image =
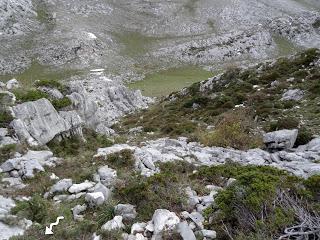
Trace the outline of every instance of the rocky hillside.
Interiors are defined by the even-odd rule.
[[[244,65],[245,63],[291,53],[301,48],[319,47],[319,11],[320,5],[317,0],[281,0],[226,0],[222,2],[218,0],[196,0],[154,1],[148,2],[141,0],[130,1],[124,0],[73,0],[69,1],[59,0],[2,0],[0,4],[0,75],[11,76],[30,71],[41,74],[33,68],[38,64],[46,67],[41,70],[49,68],[57,71],[75,69],[85,70],[95,68],[105,68],[109,74],[130,81],[141,78],[147,73],[165,68],[189,64],[198,64],[214,69],[229,63]]]
[[[241,68],[231,67],[219,75],[172,94],[158,102],[144,96],[138,91],[131,91],[117,82],[106,77],[101,70],[96,70],[85,76],[75,76],[65,83],[58,81],[37,81],[27,87],[15,79],[1,83],[0,148],[0,239],[111,239],[140,240],[181,239],[186,240],[207,239],[268,239],[320,239],[320,139],[319,135],[320,113],[320,50],[308,49],[296,55]],[[61,216],[59,224],[48,230],[49,225],[55,221]],[[89,11],[88,6],[82,11]]]

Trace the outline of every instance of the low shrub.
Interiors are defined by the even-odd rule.
[[[200,138],[201,142],[206,145],[211,146],[230,147],[238,149],[247,149],[262,146],[262,141],[261,136],[253,134],[252,132],[254,129],[255,124],[253,120],[250,115],[244,112],[240,111],[236,111],[231,113],[225,114],[222,119],[218,123],[213,132],[204,134]]]
[[[195,177],[203,177],[204,181],[223,185],[225,180],[223,180],[231,177],[236,179],[236,181],[218,194],[215,200],[215,205],[205,210],[205,214],[207,218],[214,217],[212,223],[208,225],[219,232],[219,239],[223,239],[223,231],[227,231],[234,239],[256,239],[253,237],[264,236],[260,239],[271,239],[283,232],[283,229],[299,223],[299,221],[304,221],[301,218],[297,219],[297,213],[292,205],[297,205],[299,209],[303,209],[313,217],[313,211],[305,201],[305,187],[312,192],[319,192],[318,176],[316,176],[305,181],[284,171],[267,166],[243,166],[231,162],[225,165],[210,167],[202,167]],[[311,201],[315,202],[317,201],[314,197]],[[243,238],[248,235],[252,237]],[[222,221],[225,225],[220,225]]]
[[[120,152],[108,155],[106,159],[107,163],[113,168],[117,168],[115,169],[122,168],[133,168],[135,163],[135,162],[132,150],[122,150]]]
[[[0,128],[7,128],[13,119],[12,114],[11,115],[10,111],[6,110],[2,109],[4,110],[0,110]]]
[[[56,108],[54,109],[60,110],[71,105],[72,103],[70,99],[66,97],[61,98],[63,99],[55,99],[51,100],[52,105]]]
[[[17,145],[15,144],[8,144],[10,145],[6,145],[0,148],[0,164],[5,161],[11,157],[13,157],[13,156],[17,149]]]
[[[123,185],[117,186],[116,193],[116,198],[123,202],[127,202],[136,205],[138,213],[139,220],[145,221],[150,219],[156,209],[166,209],[177,212],[182,211],[185,200],[185,196],[183,190],[179,184],[178,177],[177,175],[166,172],[163,172],[147,178],[139,176],[134,176],[128,177]]]
[[[16,89],[14,92],[15,95],[18,101],[21,102],[35,101],[40,99],[43,98],[49,98],[49,95],[39,90],[35,89],[31,89],[27,91],[26,91],[22,89]]]
[[[60,81],[50,80],[38,80],[40,81],[36,81],[35,84],[36,87],[44,87],[55,88],[62,92],[62,93],[66,93],[67,91],[67,87],[59,82]]]

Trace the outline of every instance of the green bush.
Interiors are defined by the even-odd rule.
[[[8,110],[0,110],[0,128],[7,128],[13,119],[13,118],[11,114]]]
[[[223,118],[217,125],[212,133],[203,134],[200,138],[201,142],[206,145],[211,146],[230,147],[238,149],[247,149],[262,146],[262,141],[261,136],[256,135],[251,133],[255,125],[249,114],[239,111],[237,111],[232,113],[226,114]]]
[[[17,149],[17,145],[15,144],[8,144],[10,145],[6,145],[0,148],[0,164],[5,161],[11,157],[13,157],[13,156]]]
[[[52,105],[56,108],[54,109],[60,110],[66,107],[71,105],[72,103],[70,99],[66,97],[61,98],[63,99],[55,99],[51,100]]]
[[[216,204],[206,210],[205,214],[207,218],[214,216],[213,225],[207,226],[219,230],[221,230],[221,221],[223,221],[235,239],[241,239],[248,234],[253,235],[251,239],[255,239],[253,236],[265,236],[262,239],[270,239],[282,232],[284,228],[294,225],[296,221],[294,209],[278,200],[281,192],[285,193],[289,198],[296,199],[305,199],[304,191],[305,188],[311,192],[318,193],[320,188],[318,175],[305,181],[282,170],[267,166],[242,166],[237,163],[230,163],[223,165],[211,167],[201,167],[195,177],[200,178],[205,182],[219,184],[224,184],[227,178],[231,177],[237,179],[234,183],[218,193],[215,199]],[[307,204],[301,200],[295,200],[300,206],[312,214],[311,205]],[[315,196],[309,203],[317,201]]]
[[[35,89],[31,89],[26,91],[22,89],[16,89],[14,92],[15,95],[18,101],[21,102],[35,101],[40,99],[43,98],[49,98],[48,94],[45,93],[39,90]]]
[[[44,87],[55,88],[62,92],[62,93],[66,93],[67,91],[67,87],[59,82],[60,81],[50,80],[38,80],[40,81],[36,81],[35,84],[36,87]]]
[[[22,201],[17,203],[17,204],[11,211],[13,214],[17,215],[17,214],[31,220],[34,222],[41,223],[45,223],[48,217],[49,217],[49,213],[48,211],[50,207],[49,202],[44,199],[39,195],[35,195],[28,201]]]
[[[167,209],[178,212],[182,210],[185,202],[185,197],[184,193],[179,184],[178,177],[174,174],[166,172],[157,174],[148,178],[137,176],[127,177],[126,181],[124,185],[117,186],[116,192],[116,198],[120,200],[120,202],[127,202],[131,204],[136,205],[138,213],[139,220],[147,220],[151,218],[155,210],[161,208]]]
[[[275,131],[285,129],[295,129],[299,127],[300,121],[297,119],[293,117],[285,117],[273,122],[271,122],[269,127],[268,131]]]
[[[130,150],[122,150],[120,152],[108,155],[106,160],[111,166],[112,167],[117,169],[118,168],[133,168],[135,163],[133,152]]]
[[[302,127],[297,130],[299,130],[297,138],[295,144],[295,146],[304,145],[311,141],[313,139],[313,135],[311,131],[304,127]]]

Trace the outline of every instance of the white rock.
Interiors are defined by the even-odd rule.
[[[101,228],[102,230],[106,231],[119,230],[124,228],[125,227],[123,223],[122,222],[123,219],[122,216],[115,216],[113,219],[104,224]]]
[[[13,90],[11,89],[17,88],[19,87],[19,83],[18,80],[14,79],[9,80],[6,84],[6,88],[9,90]]]
[[[131,234],[135,235],[137,233],[143,233],[145,230],[145,226],[146,228],[147,224],[143,222],[139,223],[134,223],[131,228]]]
[[[55,193],[67,191],[72,185],[72,179],[63,179],[59,181],[53,185],[50,189],[50,193],[55,194]]]
[[[189,226],[187,222],[180,222],[177,226],[177,232],[179,233],[183,240],[196,240],[196,238],[193,232]]]
[[[282,96],[281,101],[287,101],[292,100],[297,101],[301,100],[304,96],[304,91],[303,91],[299,89],[294,89],[290,90],[287,90]]]
[[[146,227],[147,231],[153,232],[153,237],[157,238],[155,237],[161,236],[163,231],[168,230],[173,230],[180,221],[180,220],[175,213],[165,209],[156,209],[154,213],[152,219],[148,224]]]
[[[95,183],[93,182],[89,182],[87,179],[85,182],[78,184],[74,184],[67,190],[71,193],[77,193],[88,190],[89,189],[93,187],[94,187]]]
[[[94,192],[92,193],[87,193],[85,199],[87,203],[88,203],[91,208],[96,207],[103,204],[105,202],[105,198],[102,192]]]
[[[269,150],[274,150],[290,149],[293,147],[298,135],[298,130],[296,129],[292,130],[281,130],[264,134],[263,139],[263,140]]]
[[[134,205],[128,204],[119,204],[117,205],[116,205],[114,210],[116,215],[118,215],[122,216],[124,220],[132,220],[136,218],[137,214],[136,210]]]
[[[216,232],[216,231],[211,230],[207,230],[203,229],[202,231],[201,229],[201,232],[203,236],[204,237],[208,239],[215,239],[217,235]]]
[[[97,172],[100,178],[100,180],[104,185],[108,186],[112,185],[115,179],[117,178],[117,174],[116,170],[113,169],[108,167],[109,166],[102,166],[104,167],[100,167]]]

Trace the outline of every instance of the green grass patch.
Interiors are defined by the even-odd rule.
[[[150,74],[147,75],[143,80],[135,82],[128,84],[128,87],[132,89],[140,89],[143,95],[157,97],[161,97],[169,94],[172,92],[177,91],[185,87],[189,86],[193,83],[198,82],[202,80],[205,80],[214,75],[210,72],[206,71],[199,67],[193,66],[184,66],[186,67],[175,68],[162,71]]]

